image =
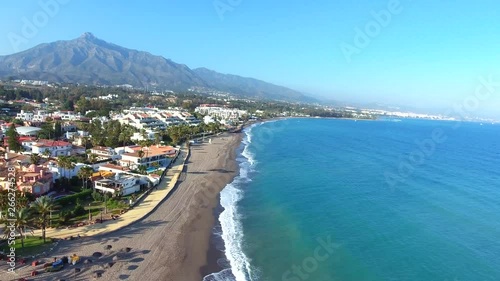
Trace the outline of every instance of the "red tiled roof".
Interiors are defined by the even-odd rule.
[[[72,144],[68,142],[62,141],[49,140],[41,139],[43,140],[39,140],[34,146],[41,147],[47,147],[64,146],[72,146]]]

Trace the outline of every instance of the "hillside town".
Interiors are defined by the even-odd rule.
[[[112,172],[105,175],[113,178],[113,186],[127,186],[126,182],[132,177],[136,178],[145,185],[154,185],[157,181],[158,173],[167,168],[177,154],[179,147],[165,144],[163,133],[176,128],[193,128],[194,135],[204,132],[212,133],[231,128],[239,124],[247,111],[211,105],[201,105],[194,110],[203,115],[202,121],[185,110],[132,107],[120,113],[110,114],[109,118],[98,117],[88,118],[71,111],[58,111],[52,112],[45,110],[23,111],[17,114],[13,122],[0,121],[0,136],[3,141],[1,167],[5,174],[9,166],[15,167],[19,178],[17,182],[19,191],[31,193],[36,196],[46,195],[53,190],[54,184],[63,179],[69,179],[80,176],[82,169],[88,167],[95,173],[102,171]],[[131,135],[123,142],[131,144],[124,146],[109,146],[93,145],[94,137],[91,132],[81,129],[84,125],[98,123],[104,128],[105,124],[114,120],[131,130]],[[102,188],[102,176],[96,178],[95,176],[91,178],[95,189],[115,194],[115,191]],[[40,136],[47,124],[51,126],[53,133],[52,138],[45,138]],[[126,195],[139,191],[139,188],[126,188],[119,191],[118,195]],[[7,182],[1,182],[2,190],[6,189]],[[176,139],[183,138],[177,135]]]

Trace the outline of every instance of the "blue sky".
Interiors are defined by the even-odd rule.
[[[221,72],[253,77],[310,93],[344,101],[373,102],[428,108],[446,109],[455,103],[462,103],[479,85],[479,77],[492,75],[500,81],[500,18],[497,13],[500,8],[500,1],[485,0],[478,3],[462,0],[405,0],[299,1],[227,0],[107,1],[59,0],[57,11],[48,17],[46,23],[41,22],[33,36],[17,44],[17,50],[23,50],[44,42],[73,39],[87,31],[94,33],[99,38],[130,48],[148,51],[194,68],[203,66]],[[33,23],[44,9],[40,3],[53,3],[58,0],[24,1],[3,1],[0,22],[0,55],[10,54],[16,50],[11,42],[13,35],[23,36],[23,18]],[[390,20],[386,20],[368,36],[369,44],[356,45],[355,38],[358,29],[376,28],[374,13],[390,14]],[[492,111],[500,107],[500,98],[494,96],[481,103],[485,110]],[[356,47],[356,52],[347,60],[342,46]]]

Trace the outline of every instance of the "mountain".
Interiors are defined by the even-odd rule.
[[[99,39],[90,33],[85,33],[76,39],[68,41],[60,41],[40,45],[22,52],[7,56],[0,57],[0,76],[4,77],[8,75],[26,79],[45,80],[58,82],[113,85],[122,84],[129,84],[140,87],[150,86],[169,87],[176,90],[183,89],[192,85],[206,85],[203,81],[191,70],[187,66],[175,63],[160,56],[155,56],[149,53],[128,49]]]
[[[285,87],[276,85],[252,78],[248,78],[230,74],[222,74],[206,68],[197,68],[193,70],[200,77],[212,88],[218,89],[222,91],[237,93],[244,96],[251,96],[259,98],[267,98],[272,97],[277,100],[290,100],[308,102],[315,102],[316,100],[297,91],[289,89]]]
[[[254,79],[231,75],[222,74],[203,68],[193,70],[185,65],[176,63],[168,59],[145,52],[125,48],[102,40],[89,33],[85,33],[78,38],[71,40],[41,44],[25,51],[10,55],[0,57],[0,77],[14,77],[18,79],[45,80],[53,82],[113,85],[129,84],[138,87],[150,87],[159,89],[178,90],[186,90],[194,86],[229,92],[243,96],[296,101],[312,101],[313,99],[293,90]]]

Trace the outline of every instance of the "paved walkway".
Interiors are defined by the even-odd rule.
[[[67,229],[63,228],[55,229],[57,228],[46,229],[46,237],[53,238],[67,238],[71,236],[93,236],[118,230],[131,224],[141,219],[150,213],[172,192],[184,168],[184,164],[188,153],[188,148],[182,148],[177,159],[157,187],[146,196],[134,207],[122,215],[116,220],[108,220],[102,223],[100,223]],[[41,230],[37,230],[33,233],[37,236],[42,236]]]

